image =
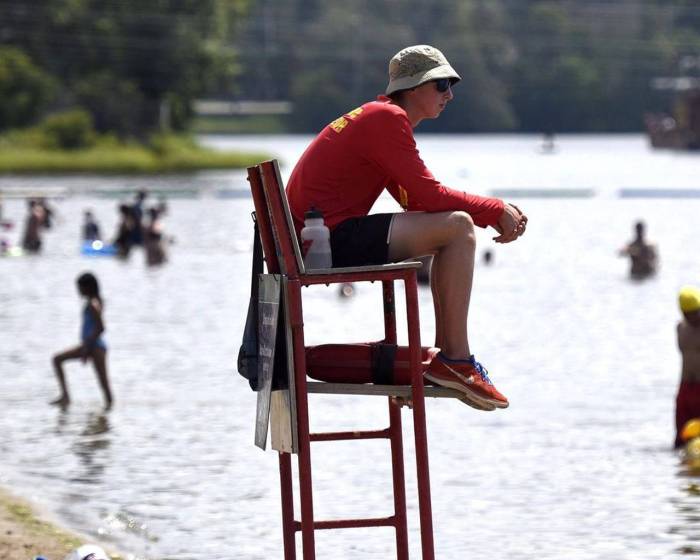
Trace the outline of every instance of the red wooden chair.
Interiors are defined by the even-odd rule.
[[[459,397],[459,392],[439,387],[423,387],[416,272],[421,263],[411,262],[374,266],[305,271],[277,162],[273,159],[247,169],[268,272],[282,276],[282,293],[289,336],[290,372],[288,405],[291,418],[292,441],[279,454],[285,560],[296,559],[295,533],[301,530],[303,558],[309,560],[315,559],[314,530],[327,529],[390,526],[395,528],[397,559],[408,560],[408,544],[401,416],[400,406],[410,401],[413,409],[422,556],[423,560],[433,560],[434,554],[424,396]],[[333,284],[350,282],[381,281],[383,285],[385,343],[396,344],[396,327],[394,295],[394,283],[397,279],[404,283],[408,331],[408,349],[411,385],[385,385],[313,382],[307,380],[307,358],[304,337],[302,298],[302,287],[319,284]],[[321,521],[314,520],[312,489],[311,442],[384,438],[390,440],[394,494],[394,514],[386,517]],[[381,430],[321,433],[309,433],[308,393],[323,393],[388,396],[389,427]],[[291,453],[298,453],[298,464],[301,519],[297,522],[294,517]]]

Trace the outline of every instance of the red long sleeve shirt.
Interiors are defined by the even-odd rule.
[[[410,122],[405,111],[386,97],[380,96],[377,101],[369,102],[337,119],[324,128],[305,151],[292,172],[287,188],[287,194],[297,233],[303,228],[304,213],[313,206],[322,212],[326,224],[331,230],[345,219],[367,215],[382,191],[386,188],[405,210],[436,212],[454,210],[467,211],[479,227],[497,224],[505,204],[499,199],[470,194],[447,187],[436,180],[419,156]]]

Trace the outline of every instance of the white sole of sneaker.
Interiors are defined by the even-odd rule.
[[[496,408],[494,404],[489,404],[477,403],[465,397],[458,399],[462,402],[475,409],[485,411],[492,411]]]
[[[508,405],[485,399],[470,391],[465,391],[464,385],[458,383],[454,383],[446,381],[443,382],[433,378],[428,372],[424,373],[424,378],[437,385],[457,390],[461,392],[463,396],[460,400],[466,404],[476,409],[487,411],[492,411],[496,408],[506,408]]]

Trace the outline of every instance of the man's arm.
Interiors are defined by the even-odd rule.
[[[404,115],[386,113],[377,118],[368,127],[369,152],[374,163],[386,172],[389,178],[387,189],[405,210],[434,212],[456,210],[463,210],[471,215],[476,225],[483,227],[497,225],[503,213],[504,203],[500,199],[470,194],[446,186],[440,183],[427,168],[418,153],[409,121]]]

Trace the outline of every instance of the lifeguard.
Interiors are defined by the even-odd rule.
[[[467,322],[474,267],[476,244],[474,226],[494,228],[499,234],[493,239],[498,243],[510,243],[525,233],[527,218],[518,208],[499,199],[470,194],[448,187],[436,179],[420,158],[412,130],[423,120],[437,118],[453,97],[452,88],[461,78],[438,49],[427,45],[417,45],[403,49],[390,60],[387,93],[339,117],[324,128],[302,155],[289,180],[287,193],[297,233],[303,225],[304,213],[313,206],[321,211],[330,230],[333,264],[340,267],[390,263],[432,254],[431,288],[434,302],[436,331],[435,345],[442,350],[424,375],[430,382],[462,391],[466,404],[485,410],[508,407],[508,401],[492,384],[484,367],[475,358],[468,343]],[[384,188],[388,190],[406,212],[367,215]]]

